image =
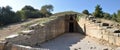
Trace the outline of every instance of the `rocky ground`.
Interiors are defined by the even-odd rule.
[[[41,45],[40,47],[45,48],[52,50],[120,50],[119,47],[115,47],[107,45],[107,43],[104,44],[104,45],[99,42],[100,41],[94,38],[88,37],[90,36],[85,36],[79,33],[67,33],[63,35],[62,35],[59,37],[55,39],[49,41],[42,44]]]

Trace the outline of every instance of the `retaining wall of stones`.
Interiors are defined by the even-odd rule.
[[[8,37],[7,36],[5,41],[7,41],[5,43],[1,43],[0,48],[0,50],[4,49],[2,48],[8,48],[4,50],[32,50],[28,48],[28,49],[24,47],[21,47],[21,45],[28,46],[39,46],[40,44],[41,43],[47,41],[56,37],[64,33],[65,31],[65,27],[64,22],[65,24],[64,17],[52,17],[46,21],[38,23],[36,23],[32,25],[29,26],[27,30],[22,31],[15,35],[12,35]],[[38,50],[39,49],[34,49],[34,50]],[[40,49],[42,48],[38,48]]]
[[[86,34],[87,35],[98,39],[107,41],[112,44],[115,45],[120,46],[120,34],[119,30],[116,34],[115,31],[120,29],[117,28],[113,26],[115,25],[117,25],[111,22],[110,23],[107,21],[101,21],[95,20],[97,21],[93,20],[89,20],[85,18],[81,18],[78,23]],[[84,22],[83,23],[83,21],[84,21]],[[107,26],[107,24],[108,24],[108,25]]]

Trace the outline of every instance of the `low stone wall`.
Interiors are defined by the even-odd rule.
[[[28,46],[39,46],[40,44],[41,43],[54,38],[64,33],[65,31],[65,27],[64,22],[65,24],[64,17],[52,17],[48,20],[43,22],[37,23],[34,24],[29,26],[27,30],[22,31],[15,35],[12,35],[8,37],[6,37],[6,41],[10,44],[14,44]],[[14,50],[18,50],[22,48],[18,46],[10,45],[13,46],[9,49]],[[24,50],[25,50],[28,48],[24,49],[24,47],[22,47],[23,49]],[[11,46],[9,45],[5,47]]]
[[[120,32],[116,33],[113,31],[120,30],[115,27],[111,26],[112,25],[116,25],[114,24],[109,23],[111,24],[107,23],[110,25],[108,26],[102,26],[104,22],[94,22],[93,20],[89,20],[84,18],[81,18],[78,22],[78,23],[86,34],[86,35],[97,38],[98,39],[105,40],[112,44],[119,46],[120,46],[120,41],[119,43],[120,38],[119,34],[120,36]],[[84,21],[84,22],[83,23],[83,21]]]

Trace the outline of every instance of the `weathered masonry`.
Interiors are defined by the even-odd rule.
[[[53,16],[49,18],[43,19],[45,20],[40,20],[40,22],[36,22],[36,23],[29,26],[27,26],[27,29],[23,31],[19,32],[19,34],[9,36],[8,38],[7,36],[5,42],[2,43],[1,41],[2,46],[1,44],[0,47],[1,47],[0,50],[17,50],[24,49],[22,50],[32,49],[30,50],[34,49],[32,50],[37,49],[35,50],[39,49],[43,49],[44,48],[39,48],[35,49],[37,48],[32,48],[33,45],[34,46],[39,46],[40,44],[41,43],[47,41],[56,37],[64,33],[71,32],[83,32],[81,31],[82,29],[78,27],[80,25],[78,25],[76,20],[77,16],[77,14],[68,14],[64,15],[58,16]],[[27,46],[31,46],[31,47],[27,47]],[[25,26],[28,25],[27,23]]]
[[[77,20],[76,22],[77,14],[71,14],[69,15],[65,15],[65,32],[79,32],[78,27]]]
[[[85,18],[85,15],[80,16],[80,17],[79,19],[79,15],[74,13],[75,14],[66,14],[57,16],[53,16],[49,18],[45,18],[34,23],[35,24],[28,23],[22,26],[22,27],[26,27],[28,29],[26,29],[23,31],[22,31],[15,35],[12,35],[8,37],[6,37],[6,40],[0,42],[0,50],[47,50],[49,49],[41,48],[35,48],[32,46],[40,46],[41,43],[57,37],[58,36],[68,32],[77,32],[85,34],[88,36],[89,36],[99,39],[105,40],[114,45],[120,46],[120,28],[119,30],[120,24],[113,22],[110,21],[97,19],[93,18],[94,19]]]
[[[69,14],[64,16],[65,20],[64,18],[65,22],[65,33],[69,33],[67,32],[74,33],[72,32],[76,33],[74,32],[80,33],[84,33],[82,29],[78,23],[78,21],[76,20],[78,16],[76,15],[78,14]]]
[[[108,43],[113,45],[120,46],[120,27],[119,29],[120,25],[120,24],[112,21],[100,19],[96,19],[94,18],[90,20],[85,18],[81,18],[78,22],[78,23],[86,34],[87,35],[98,39],[107,41]],[[84,22],[83,23],[83,21],[84,21]]]

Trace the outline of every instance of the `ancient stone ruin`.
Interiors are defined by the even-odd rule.
[[[0,42],[0,50],[47,50],[49,49],[41,48],[35,48],[32,46],[40,46],[40,44],[51,39],[53,39],[60,35],[61,35],[67,32],[76,32],[84,34],[89,36],[94,37],[98,39],[106,40],[107,41],[111,44],[115,45],[120,46],[120,41],[119,43],[120,38],[120,34],[119,36],[120,31],[119,28],[116,28],[114,22],[113,23],[111,22],[95,19],[96,18],[91,19],[87,19],[83,16],[85,15],[81,16],[77,15],[79,14],[66,14],[64,15],[54,16],[47,18],[46,18],[43,20],[41,20],[31,25],[29,25],[30,23],[24,25],[21,27],[26,27],[26,29],[20,32],[18,32],[18,34],[13,35],[6,37],[6,39]],[[79,17],[81,18],[78,18]]]
[[[25,25],[29,25],[29,23],[22,26],[23,27],[25,27],[28,29],[24,29],[26,30],[20,32],[17,34],[6,37],[6,40],[3,40],[0,44],[0,48],[1,46],[0,50],[14,50],[25,49],[23,50],[31,49],[35,49],[37,50],[38,48],[33,48],[31,47],[34,46],[39,46],[40,44],[41,43],[47,41],[56,37],[66,32],[82,32],[78,29],[81,29],[77,26],[80,26],[77,24],[76,17],[77,19],[77,14],[67,14],[65,15],[57,16],[53,16],[49,18],[43,19],[45,20],[40,20],[40,22],[38,22],[29,26],[26,27],[27,26]],[[39,49],[41,49],[43,48],[39,48]],[[28,46],[30,47],[27,47]]]

